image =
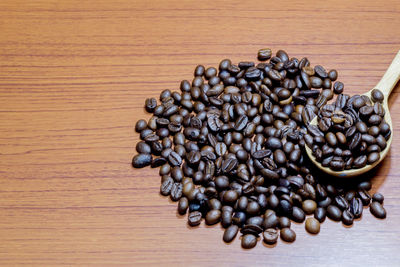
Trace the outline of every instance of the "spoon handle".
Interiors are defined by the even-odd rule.
[[[391,64],[387,70],[384,75],[376,86],[375,88],[381,90],[385,97],[385,99],[388,99],[388,97],[400,78],[400,51],[399,51],[393,60]]]

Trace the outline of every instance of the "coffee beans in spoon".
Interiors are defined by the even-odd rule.
[[[391,132],[390,128],[384,121],[384,111],[380,105],[384,96],[378,91],[372,93],[371,100],[361,96],[350,97],[344,94],[344,85],[338,79],[338,71],[318,65],[313,67],[307,58],[290,57],[283,49],[274,53],[268,48],[263,48],[256,54],[260,62],[244,61],[235,64],[229,59],[222,60],[217,67],[195,66],[193,78],[181,82],[178,90],[174,91],[166,89],[159,96],[146,99],[144,107],[152,115],[148,120],[140,119],[134,127],[141,140],[136,146],[137,153],[131,161],[134,168],[150,167],[159,169],[161,180],[160,193],[176,202],[179,215],[187,216],[188,225],[195,227],[203,223],[214,225],[220,223],[226,229],[223,236],[224,242],[232,242],[240,231],[242,247],[250,249],[261,239],[267,244],[278,242],[279,237],[288,243],[297,239],[290,222],[306,223],[307,231],[314,234],[319,232],[320,225],[327,217],[347,225],[354,223],[353,218],[360,218],[364,207],[370,205],[371,214],[382,219],[386,216],[381,193],[370,196],[371,183],[367,180],[358,185],[331,184],[320,177],[312,166],[305,152],[305,144],[310,145],[323,163],[338,169],[361,166],[376,161]],[[310,121],[317,115],[320,120],[318,126],[309,126]]]
[[[312,149],[313,154],[318,162],[324,167],[328,167],[334,171],[338,171],[361,168],[369,164],[373,164],[380,160],[380,152],[386,148],[387,142],[391,135],[391,130],[389,124],[384,120],[385,110],[381,103],[384,99],[383,93],[377,89],[374,89],[371,94],[371,98],[364,95],[355,95],[351,97],[345,94],[340,94],[334,103],[323,105],[318,112],[318,125],[308,125],[308,144]]]

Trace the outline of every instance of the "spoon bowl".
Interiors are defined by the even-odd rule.
[[[305,146],[306,152],[311,161],[321,170],[330,175],[343,178],[350,177],[358,176],[367,172],[374,168],[376,166],[385,158],[389,151],[392,142],[393,136],[393,126],[392,121],[389,110],[388,103],[388,98],[392,90],[400,79],[400,51],[399,51],[386,72],[378,84],[374,88],[367,92],[362,94],[370,98],[372,90],[379,89],[383,93],[384,97],[382,104],[385,110],[385,114],[384,118],[386,122],[390,125],[391,134],[387,142],[386,148],[380,152],[380,159],[370,165],[367,165],[361,168],[357,169],[352,169],[340,171],[335,171],[327,167],[322,166],[320,162],[318,162],[312,153],[312,150],[307,145]],[[309,123],[312,125],[318,125],[318,118],[316,115],[313,120]]]

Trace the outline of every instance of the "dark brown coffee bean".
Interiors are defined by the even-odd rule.
[[[279,223],[279,221],[278,217],[274,214],[270,214],[269,216],[265,217],[263,224],[264,229],[277,227]]]
[[[272,54],[272,53],[271,49],[267,48],[263,49],[260,49],[258,52],[258,60],[263,61],[265,61],[271,58]]]
[[[281,228],[280,235],[281,239],[287,242],[291,242],[295,241],[296,237],[296,235],[294,231],[289,228],[283,228],[282,230]]]
[[[149,154],[151,153],[151,149],[150,144],[149,146],[146,142],[142,141],[139,141],[141,142],[138,142],[136,146],[136,150],[138,153],[145,154]]]
[[[361,217],[363,210],[363,205],[361,199],[357,198],[353,198],[350,205],[350,210],[352,214],[353,214],[355,218],[357,218]]]
[[[354,219],[354,215],[348,210],[344,210],[342,214],[342,220],[343,224],[348,225],[354,224],[353,223]]]
[[[174,151],[173,151],[169,154],[168,158],[169,162],[171,165],[172,166],[177,166],[181,165],[182,161],[182,159],[180,155]]]
[[[317,219],[321,224],[324,220],[325,222],[326,214],[326,209],[322,207],[318,207],[315,211],[314,214],[314,218]]]
[[[340,221],[342,216],[342,211],[337,207],[333,205],[329,205],[327,208],[327,216],[331,219],[335,221]]]
[[[251,234],[245,234],[247,235],[243,235],[242,238],[241,244],[242,248],[246,249],[250,249],[255,247],[257,243],[257,237]]]
[[[185,197],[181,197],[180,201],[179,199],[178,208],[178,212],[180,215],[184,215],[186,212],[188,208],[189,204],[189,202],[187,198]]]
[[[276,243],[279,236],[279,232],[276,229],[272,228],[267,228],[263,233],[263,241],[267,244],[272,244]]]
[[[188,218],[188,222],[190,226],[196,226],[200,224],[201,222],[202,216],[201,212],[197,211],[192,211],[194,212],[190,212]]]
[[[384,200],[384,196],[380,193],[374,193],[372,197],[372,200],[375,201],[380,202],[378,203],[382,204]]]
[[[291,219],[295,221],[296,222],[300,223],[304,221],[305,219],[305,214],[302,209],[296,206],[294,206],[292,210]]]
[[[335,205],[341,209],[342,210],[347,210],[349,207],[349,205],[346,199],[342,196],[336,196],[334,200],[335,200]]]
[[[378,161],[379,161],[380,157],[380,153],[376,152],[373,152],[369,154],[367,160],[368,164],[372,164]]]
[[[182,194],[183,185],[180,183],[174,183],[171,189],[171,194],[170,192],[171,200],[176,201],[177,201],[181,198],[183,193]]]
[[[377,218],[383,219],[386,218],[386,211],[384,207],[378,202],[377,201],[373,201],[370,206],[370,212]]]
[[[344,86],[342,82],[336,81],[338,82],[335,82],[333,86],[333,90],[335,94],[342,94],[344,89]]]
[[[132,166],[136,168],[142,168],[147,166],[151,164],[152,160],[152,156],[149,154],[138,154],[134,156],[132,160]]]
[[[357,193],[361,200],[363,204],[363,205],[367,206],[370,202],[371,201],[371,197],[367,191],[363,189],[360,189]]]
[[[235,238],[238,232],[239,228],[237,225],[231,225],[224,231],[223,240],[224,242],[228,243],[232,242]]]
[[[376,89],[373,89],[371,93],[371,97],[372,101],[382,103],[384,99],[384,95],[383,94],[380,90]]]
[[[221,217],[221,211],[219,210],[210,210],[206,215],[205,220],[206,224],[211,225],[215,224],[219,222]]]

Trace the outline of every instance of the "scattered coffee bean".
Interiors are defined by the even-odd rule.
[[[379,202],[375,201],[373,201],[370,206],[370,212],[376,217],[381,219],[386,218],[386,211],[383,206]]]
[[[280,235],[281,239],[287,242],[291,242],[295,241],[296,237],[296,235],[294,231],[292,229],[288,228],[283,228],[282,230],[281,228]]]
[[[317,219],[313,218],[308,218],[305,223],[305,227],[308,232],[312,234],[318,234],[320,230],[320,223]]]
[[[263,241],[268,244],[272,244],[276,243],[279,236],[279,232],[274,228],[267,228],[263,233]]]
[[[238,232],[239,228],[237,225],[232,225],[227,228],[226,229],[223,236],[223,241],[229,243],[233,241],[233,240],[236,236]]]
[[[249,249],[253,248],[255,247],[257,243],[257,237],[251,234],[246,234],[242,236],[242,243],[241,241],[242,248]]]

